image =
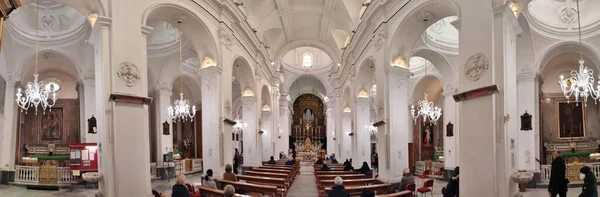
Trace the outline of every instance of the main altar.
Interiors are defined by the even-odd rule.
[[[321,151],[326,144],[325,129],[324,105],[320,98],[312,94],[303,94],[296,99],[294,103],[294,109],[291,135],[292,139],[291,142],[296,153],[296,159],[306,163],[311,163],[316,160],[319,155],[322,155]]]

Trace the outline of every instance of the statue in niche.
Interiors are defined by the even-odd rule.
[[[302,117],[304,122],[313,122],[315,118],[314,115],[313,111],[309,108],[308,108],[304,110],[303,115]]]
[[[47,139],[60,139],[61,135],[61,120],[60,122],[61,117],[59,115],[56,111],[60,111],[55,109],[54,111],[51,111],[42,117],[42,138]]]

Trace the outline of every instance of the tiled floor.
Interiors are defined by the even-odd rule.
[[[317,189],[316,186],[314,172],[314,168],[311,166],[302,166],[300,170],[300,173],[294,181],[291,186],[287,196],[290,197],[317,197],[318,195]]]

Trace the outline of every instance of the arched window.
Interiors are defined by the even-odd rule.
[[[312,54],[308,53],[305,53],[303,56],[303,67],[312,67]]]

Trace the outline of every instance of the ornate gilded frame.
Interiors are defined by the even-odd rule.
[[[586,113],[586,109],[585,105],[586,104],[581,101],[576,101],[578,102],[572,101],[560,100],[559,102],[557,99],[555,106],[555,119],[557,123],[556,130],[558,140],[574,140],[585,139],[587,136],[587,131],[586,126],[587,128]],[[583,132],[583,136],[581,137],[562,137],[560,131],[560,124],[561,126],[560,119],[560,110],[559,105],[562,103],[566,103],[573,104],[578,103],[578,104],[581,108],[583,126],[582,128]]]

